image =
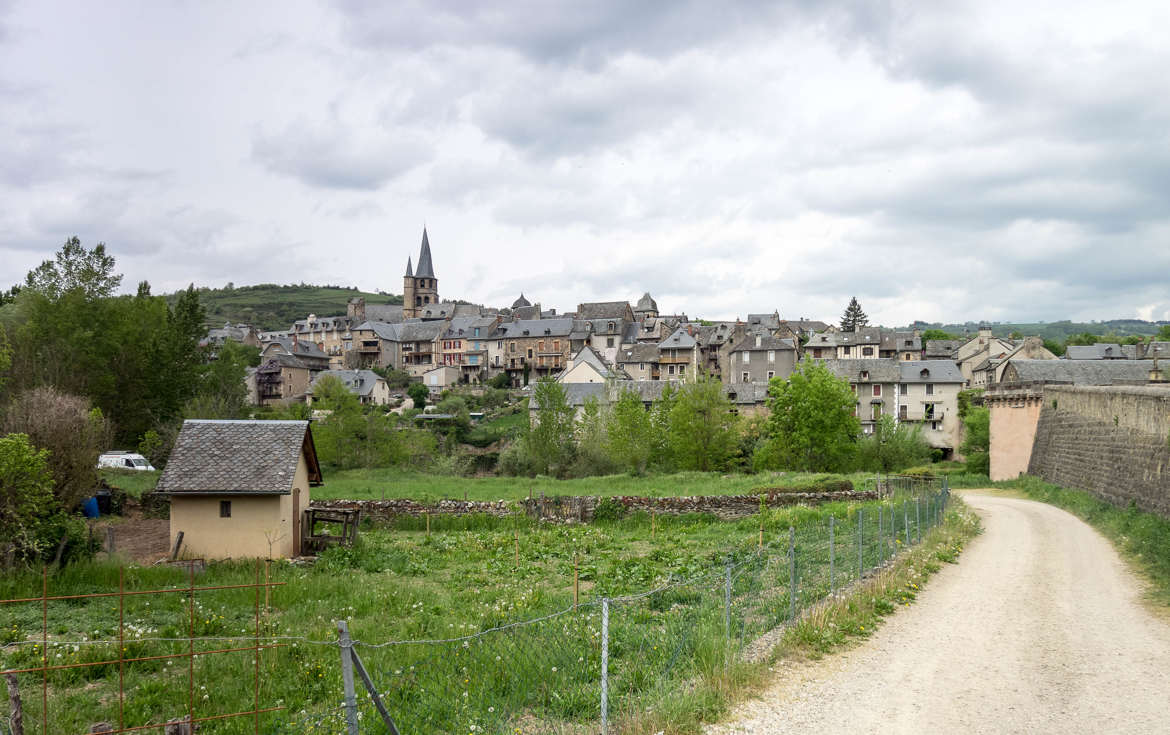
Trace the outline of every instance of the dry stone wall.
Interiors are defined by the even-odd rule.
[[[404,499],[372,500],[332,500],[311,502],[314,508],[341,510],[360,510],[363,517],[385,520],[400,516],[420,516],[425,513],[455,515],[480,513],[498,516],[521,513],[544,520],[562,522],[591,522],[599,500],[606,499],[596,496],[552,496],[512,501],[488,502],[445,500],[430,504]],[[758,512],[762,495],[722,495],[715,496],[638,497],[634,496],[614,496],[607,499],[622,505],[629,512],[655,512],[659,514],[708,513],[726,519],[742,518]],[[853,501],[878,499],[877,491],[779,492],[762,490],[767,507],[780,507],[803,504],[812,505],[834,501]]]
[[[1132,502],[1142,509],[1170,517],[1170,390],[1152,387],[1127,387],[1047,386],[1028,469],[1029,474],[1061,486],[1085,490],[1115,505],[1126,506]]]

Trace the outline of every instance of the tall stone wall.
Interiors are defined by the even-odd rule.
[[[1113,504],[1125,506],[1132,502],[1144,510],[1170,516],[1170,389],[1151,386],[1046,386],[1028,469],[1030,474],[1061,486],[1085,490]]]
[[[1028,471],[1044,395],[1043,386],[1024,386],[1019,388],[990,390],[983,396],[990,415],[989,440],[990,480],[997,481],[1014,479]]]

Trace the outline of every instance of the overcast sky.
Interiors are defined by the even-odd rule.
[[[476,3],[465,0],[297,2],[0,2],[0,287],[14,283],[74,233],[88,246],[103,240],[117,259],[127,291],[146,278],[157,292],[183,286],[297,282],[341,284],[400,293],[406,258],[416,254],[425,221],[443,297],[507,306],[519,293],[563,312],[581,301],[631,299],[650,290],[662,311],[723,319],[776,309],[786,318],[838,319],[849,297],[856,294],[873,322],[1170,318],[1170,4],[1162,1],[780,2],[617,0]]]

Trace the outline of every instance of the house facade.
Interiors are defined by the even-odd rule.
[[[797,348],[791,339],[783,339],[764,334],[756,333],[745,337],[732,347],[729,353],[728,368],[725,372],[723,382],[749,383],[758,382],[766,383],[776,377],[786,379],[792,372],[796,363]]]

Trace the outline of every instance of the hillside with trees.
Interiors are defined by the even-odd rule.
[[[995,336],[1008,338],[1014,335],[1035,336],[1055,342],[1066,343],[1069,339],[1087,334],[1115,338],[1101,341],[1121,341],[1126,337],[1146,337],[1158,334],[1161,329],[1170,323],[1165,321],[1158,322],[1133,319],[1116,319],[1103,321],[1083,322],[1074,322],[1066,320],[1051,322],[968,322],[961,324],[946,324],[917,321],[910,325],[899,329],[939,330],[960,337],[966,334],[973,335],[981,328],[990,328]]]
[[[295,321],[308,315],[331,316],[345,314],[349,299],[360,296],[366,299],[367,304],[402,304],[401,295],[364,292],[352,287],[326,285],[292,284],[285,285],[265,284],[237,287],[230,283],[223,288],[197,287],[196,292],[205,314],[206,324],[210,326],[222,326],[225,322],[250,324],[262,331],[285,330]],[[166,295],[167,302],[173,305],[179,298],[181,292]]]

